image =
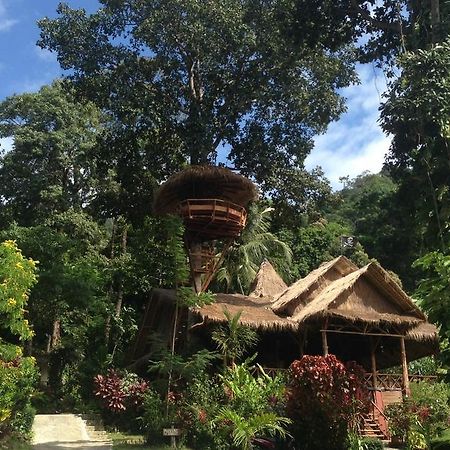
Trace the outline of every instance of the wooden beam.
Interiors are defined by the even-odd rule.
[[[406,398],[410,396],[410,387],[408,371],[407,358],[406,354],[405,341],[403,335],[400,339],[401,360],[402,368],[402,388],[403,394]]]
[[[349,331],[338,330],[328,329],[324,330],[322,329],[319,331],[325,331],[328,333],[348,334],[359,335],[373,336],[386,337],[391,337],[404,338],[404,335],[399,334],[381,333],[373,333]]]

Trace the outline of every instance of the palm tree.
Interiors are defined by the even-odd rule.
[[[270,232],[270,213],[275,209],[271,208],[266,208],[262,211],[256,206],[252,206],[249,211],[248,223],[241,235],[235,242],[227,253],[221,267],[218,271],[216,279],[219,284],[225,285],[226,292],[232,291],[244,294],[248,293],[251,284],[261,263],[266,259],[273,263],[281,274],[285,274],[289,273],[289,269],[292,258],[292,253],[288,245],[277,238],[274,234]]]

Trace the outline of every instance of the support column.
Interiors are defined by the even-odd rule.
[[[328,318],[325,322],[324,326],[321,333],[322,333],[322,339],[323,355],[326,356],[328,355],[328,345],[327,336],[326,332],[328,323]]]
[[[410,396],[410,387],[408,371],[407,361],[404,337],[401,337],[400,340],[401,359],[402,367],[402,390],[403,394],[406,398]]]
[[[376,356],[375,349],[376,351],[376,346],[374,342],[374,340],[371,336],[370,340],[371,354],[371,364],[372,374],[373,386],[374,390],[377,390],[378,386],[377,375]]]

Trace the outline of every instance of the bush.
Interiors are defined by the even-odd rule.
[[[407,400],[400,404],[390,405],[386,408],[386,414],[389,419],[389,427],[392,435],[399,438],[411,448],[422,446],[430,449],[432,439],[440,435],[448,425],[450,409],[448,404],[449,394],[448,386],[444,383],[432,383],[422,382],[411,384],[411,397]]]
[[[24,358],[18,357],[11,361],[7,362],[0,359],[0,438],[10,433],[17,434],[24,438],[28,438],[30,433],[35,411],[31,405],[31,398],[35,391],[35,384],[37,381],[38,373],[35,364],[34,358]]]
[[[300,360],[294,361],[290,367],[290,380],[289,384],[287,410],[290,417],[293,421],[292,432],[298,443],[303,445],[304,450],[327,449],[341,450],[345,448],[349,429],[355,428],[360,418],[360,414],[366,409],[366,401],[368,397],[365,386],[363,369],[354,363],[345,366],[333,355],[325,356],[305,356]]]
[[[378,439],[374,438],[362,438],[360,442],[362,450],[383,450],[384,446],[382,442]]]
[[[106,422],[117,427],[121,427],[129,431],[137,431],[139,428],[137,422],[138,417],[142,411],[145,397],[149,390],[147,382],[132,373],[110,369],[106,375],[96,375],[94,378],[94,395],[99,398],[102,406]]]

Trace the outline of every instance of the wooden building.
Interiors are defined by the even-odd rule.
[[[436,327],[428,322],[425,315],[387,272],[375,262],[359,268],[343,255],[333,260],[323,264],[304,278],[287,287],[269,263],[265,262],[258,273],[249,296],[237,294],[217,294],[214,304],[191,310],[190,314],[198,320],[190,326],[190,332],[206,336],[214,324],[225,322],[224,309],[228,310],[232,315],[241,312],[240,322],[259,331],[260,337],[258,352],[259,363],[266,367],[278,369],[287,368],[291,362],[305,354],[334,354],[343,361],[356,361],[366,369],[368,384],[372,393],[373,417],[384,436],[388,433],[383,414],[384,406],[409,395],[410,385],[407,362],[438,352],[438,339]],[[175,291],[155,290],[147,311],[144,323],[147,327],[165,333],[170,329],[172,313],[175,303]],[[400,365],[400,375],[385,375],[381,370]],[[145,345],[143,333],[135,348],[143,350]]]

